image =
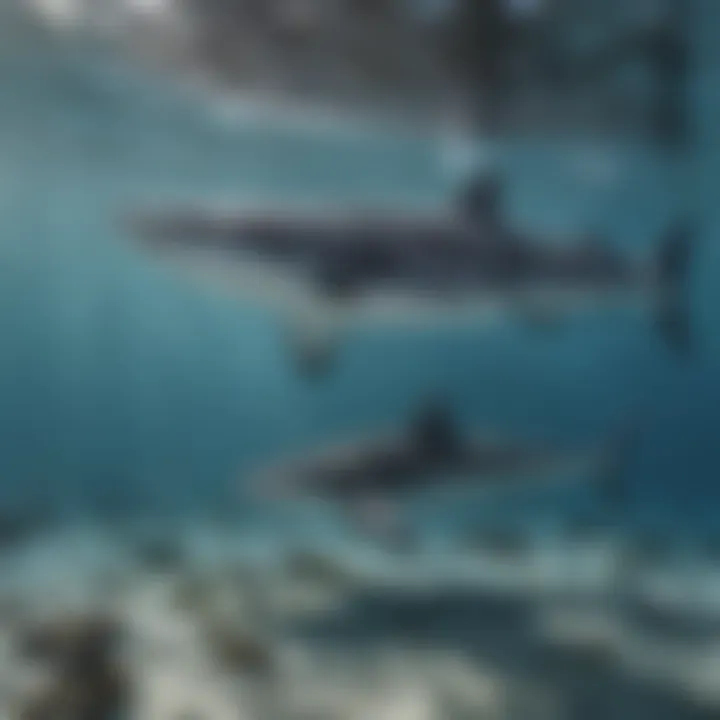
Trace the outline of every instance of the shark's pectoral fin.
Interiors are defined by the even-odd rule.
[[[321,309],[311,310],[296,308],[289,320],[288,335],[288,343],[294,364],[303,375],[308,378],[322,377],[332,370],[338,356],[346,323],[343,315],[338,312],[327,313]]]

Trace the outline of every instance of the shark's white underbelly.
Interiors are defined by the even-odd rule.
[[[317,291],[312,281],[303,275],[277,269],[261,261],[244,260],[240,262],[228,259],[226,255],[210,251],[201,253],[195,249],[188,252],[175,251],[167,259],[206,286],[240,300],[262,306],[286,316],[313,320],[322,324],[341,322],[345,325],[412,325],[416,326],[486,324],[501,322],[509,315],[554,320],[586,312],[595,308],[644,308],[648,303],[650,295],[639,290],[580,287],[525,286],[522,290],[501,292],[485,288],[464,292],[438,293],[391,287],[380,287],[345,300],[337,299]]]

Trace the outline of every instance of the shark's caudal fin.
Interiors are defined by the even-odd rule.
[[[668,230],[661,241],[656,260],[656,276],[657,286],[656,291],[655,326],[666,344],[675,352],[682,354],[690,354],[693,342],[691,325],[689,287],[691,263],[695,244],[696,234],[694,225],[688,221],[674,225]]]
[[[596,480],[596,486],[602,502],[611,513],[622,512],[627,505],[630,495],[630,467],[637,454],[641,439],[643,426],[638,417],[632,417],[616,432],[606,446],[601,459]]]

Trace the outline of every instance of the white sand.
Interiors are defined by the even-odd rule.
[[[64,609],[112,607],[128,627],[127,665],[133,689],[132,717],[141,720],[169,720],[186,714],[214,720],[289,720],[312,717],[345,720],[452,720],[456,717],[504,718],[510,713],[508,704],[540,692],[550,709],[558,701],[557,688],[529,685],[522,675],[471,657],[452,647],[380,643],[367,654],[358,654],[349,641],[343,656],[278,631],[268,635],[277,664],[267,682],[236,674],[220,662],[203,631],[203,613],[195,609],[181,609],[176,600],[178,582],[189,576],[198,577],[205,604],[238,628],[261,632],[274,620],[333,617],[357,591],[424,593],[449,587],[486,590],[531,600],[537,613],[537,635],[550,645],[580,652],[592,648],[617,659],[618,668],[631,677],[658,679],[694,702],[716,707],[720,702],[720,642],[674,643],[638,630],[619,615],[609,590],[617,550],[610,540],[584,546],[527,544],[527,549],[502,557],[491,549],[425,557],[398,557],[377,551],[354,554],[345,565],[350,584],[280,572],[282,547],[269,543],[261,555],[262,539],[198,523],[174,528],[189,550],[186,566],[160,574],[142,567],[122,536],[89,526],[72,528],[33,543],[3,560],[0,578],[0,597],[8,606],[11,599],[19,600],[25,617],[43,617]],[[20,621],[7,610],[0,618],[0,717],[11,717],[11,707],[41,678],[13,655],[12,636]],[[711,623],[709,597],[720,581],[718,569],[697,565],[692,575],[703,592],[691,592],[671,594],[659,592],[661,574],[646,572],[637,587],[662,607],[691,612],[704,591],[703,609]],[[261,585],[252,580],[264,566],[266,577]]]

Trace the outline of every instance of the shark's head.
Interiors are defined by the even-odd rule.
[[[161,253],[194,249],[199,251],[217,244],[224,237],[222,223],[219,218],[209,218],[201,212],[190,209],[182,212],[154,213],[138,213],[131,216],[128,223],[131,233],[137,238],[143,247]]]
[[[201,288],[209,289],[226,297],[260,302],[274,307],[291,305],[290,296],[297,301],[296,287],[287,285],[283,278],[266,266],[260,267],[253,253],[244,251],[242,241],[244,234],[233,215],[215,211],[191,209],[181,211],[149,212],[133,215],[129,221],[130,228],[144,254],[158,263],[171,268]]]

